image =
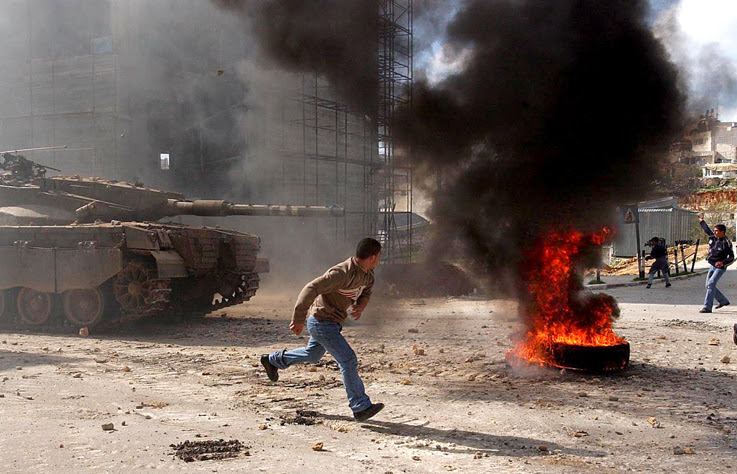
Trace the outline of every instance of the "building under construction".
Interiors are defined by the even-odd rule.
[[[30,158],[71,175],[79,174],[135,182],[184,192],[191,197],[210,197],[252,202],[342,206],[346,216],[320,222],[305,222],[291,232],[255,228],[249,220],[248,228],[264,236],[266,251],[271,231],[287,240],[297,234],[314,234],[326,249],[345,244],[348,249],[362,236],[374,236],[383,242],[387,261],[410,261],[412,254],[412,172],[409,151],[395,148],[391,123],[395,108],[411,98],[413,59],[413,0],[379,0],[378,68],[378,100],[375,115],[356,110],[336,95],[325,78],[310,74],[269,70],[256,61],[255,49],[237,15],[217,9],[210,2],[162,0],[5,0],[0,79],[0,148],[7,150],[66,145],[63,149],[24,153]]]

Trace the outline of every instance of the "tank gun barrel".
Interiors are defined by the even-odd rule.
[[[40,147],[20,149],[8,150],[4,151],[0,151],[0,154],[10,153],[16,154],[21,152],[38,151],[53,151],[68,148],[66,144],[62,146],[54,146]]]
[[[185,201],[170,199],[168,205],[172,215],[224,216],[232,215],[257,216],[315,217],[339,217],[344,215],[344,209],[337,206],[312,206],[290,205],[261,205],[233,203],[221,200],[203,200]]]

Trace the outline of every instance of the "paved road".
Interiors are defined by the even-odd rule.
[[[701,321],[720,326],[731,327],[737,320],[737,268],[729,269],[718,285],[721,290],[734,304],[708,314],[698,313],[702,306],[705,293],[705,276],[701,275],[689,279],[674,281],[672,287],[666,289],[662,281],[656,282],[651,289],[647,289],[643,286],[612,288],[605,291],[617,299],[622,309],[622,321],[629,321],[680,320]]]

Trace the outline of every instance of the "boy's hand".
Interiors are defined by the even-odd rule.
[[[724,267],[724,263],[720,261],[721,262],[716,262],[714,266],[717,268],[722,268]]]
[[[302,333],[304,325],[305,324],[301,323],[290,322],[289,328],[294,334],[298,336]]]
[[[350,308],[352,308],[351,312],[351,316],[355,321],[359,320],[364,310],[365,309],[359,306],[354,305]]]
[[[705,219],[704,218],[702,214],[698,214],[698,217],[697,215],[699,222],[701,222]]]

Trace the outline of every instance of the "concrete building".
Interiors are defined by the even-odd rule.
[[[681,141],[672,146],[671,155],[674,161],[681,164],[699,166],[702,178],[737,178],[737,166],[732,165],[737,163],[737,123],[731,122],[720,122],[713,109],[711,109],[701,116],[697,123],[689,125]]]
[[[24,153],[29,158],[62,170],[62,174],[98,176],[129,181],[143,181],[146,185],[184,192],[190,197],[211,197],[251,202],[326,205],[336,204],[346,209],[345,217],[326,223],[303,223],[296,230],[316,234],[331,242],[351,242],[368,235],[378,235],[379,222],[391,222],[394,212],[411,212],[411,169],[406,159],[396,161],[390,123],[392,109],[407,99],[412,84],[412,0],[377,1],[385,27],[379,42],[379,111],[359,111],[347,105],[321,76],[268,69],[255,58],[255,47],[238,15],[216,8],[213,2],[192,0],[6,0],[0,26],[0,149],[11,150],[66,144],[66,150]],[[387,256],[405,259],[407,242],[397,242],[389,235]],[[271,226],[254,229],[269,235]]]

